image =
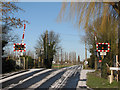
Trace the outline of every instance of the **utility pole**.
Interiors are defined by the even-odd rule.
[[[63,64],[62,55],[62,48],[61,51],[61,64]]]
[[[67,63],[69,63],[69,56],[67,51]]]
[[[59,52],[58,50],[57,57],[57,63],[59,63]]]
[[[69,63],[71,63],[71,52],[69,52]]]
[[[76,51],[75,53],[75,66],[76,64]]]
[[[120,19],[120,0],[118,3],[118,9],[119,7],[118,11],[119,9],[118,22],[118,61],[120,64],[120,21],[119,23]],[[118,73],[119,76],[118,77],[120,82],[120,72],[119,70]]]
[[[70,52],[72,53],[71,57],[72,55],[72,62],[74,66],[74,52]]]
[[[47,52],[48,40],[48,31],[46,29],[46,60],[47,58]]]
[[[85,61],[87,61],[87,52],[86,43],[86,39],[85,41]],[[87,67],[87,65],[85,65],[85,70]]]
[[[95,55],[95,70],[97,70],[97,57],[96,56],[98,55]],[[95,39],[95,48],[96,46],[97,40],[96,33],[94,31]],[[96,51],[96,48],[95,49]],[[97,51],[97,53],[98,53],[98,52]]]

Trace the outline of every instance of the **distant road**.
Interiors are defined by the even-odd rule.
[[[7,89],[13,90],[18,88],[19,89],[24,89],[29,90],[31,88],[36,90],[41,89],[49,89],[54,88],[58,89],[60,88],[64,90],[66,88],[74,88],[75,90],[76,86],[77,88],[78,82],[80,79],[80,73],[82,69],[82,65],[75,65],[73,66],[60,69],[46,69],[42,68],[38,69],[31,69],[25,72],[22,72],[0,80],[1,85],[2,83],[2,88],[5,90],[9,90]],[[86,86],[85,88],[87,88]]]

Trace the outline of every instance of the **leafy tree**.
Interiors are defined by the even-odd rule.
[[[107,22],[106,21],[109,17],[110,16],[106,17],[108,15],[112,15],[112,16],[117,18],[118,20],[119,12],[119,8],[120,8],[119,6],[120,2],[76,2],[78,3],[73,2],[69,3],[63,2],[62,7],[57,20],[60,21],[65,20],[63,19],[68,19],[74,21],[76,25],[77,24],[79,27],[81,24],[84,25],[84,26],[87,31],[87,28],[90,23],[95,21],[96,19],[97,18],[102,16],[103,17],[102,20],[101,27],[102,27],[106,26],[103,24]],[[102,28],[101,29],[102,31]]]
[[[108,27],[104,27],[103,30],[100,30],[100,26],[99,25],[103,22],[101,21],[103,17],[99,18],[98,17],[94,23],[91,23],[91,26],[90,24],[86,33],[86,36],[85,36],[90,49],[91,54],[92,54],[91,58],[92,58],[94,54],[96,49],[96,45],[94,37],[94,32],[96,32],[97,40],[98,44],[100,41],[100,43],[104,42],[105,43],[110,43],[110,52],[108,53],[107,54],[104,59],[102,63],[102,76],[105,77],[107,76],[107,73],[105,73],[107,69],[106,64],[107,63],[111,66],[113,66],[113,62],[114,56],[115,56],[117,52],[117,47],[116,49],[117,43],[116,45],[117,38],[118,38],[116,34],[117,34],[117,26],[116,22],[117,24],[117,22],[116,18],[115,18],[111,16],[111,18],[109,15],[109,19],[106,21],[105,25]],[[91,61],[91,63],[90,61],[91,65],[95,64]],[[115,25],[116,25],[116,27],[114,27]]]
[[[58,17],[58,21],[61,21],[66,19],[66,18],[73,21],[73,23],[74,21],[76,25],[80,27],[81,23],[83,25],[87,33],[88,29],[88,28],[92,22],[93,24],[94,22],[97,18],[102,17],[101,19],[101,23],[99,25],[100,27],[98,28],[101,33],[103,33],[103,30],[108,30],[103,28],[105,27],[106,29],[107,25],[106,27],[106,22],[110,22],[107,20],[109,20],[109,16],[110,18],[111,16],[115,18],[116,18],[117,21],[120,21],[120,2],[85,2],[83,3],[84,2],[77,3],[79,2],[75,3],[73,2],[69,3],[65,3],[67,2],[63,3],[60,13]],[[116,34],[116,36],[118,35],[118,41],[116,43],[118,44],[116,48],[118,47],[118,51],[116,51],[116,55],[117,54],[119,55],[118,60],[119,58],[119,64],[120,62],[120,22],[114,23],[117,24],[111,27],[117,28],[116,27],[118,24],[118,34]],[[94,25],[93,26],[94,28]]]
[[[35,48],[37,52],[38,57],[43,57],[40,59],[44,59],[44,67],[47,68],[51,68],[53,59],[53,56],[58,52],[56,51],[60,48],[59,45],[60,39],[59,38],[59,34],[54,33],[56,32],[50,31],[49,34],[47,30],[45,33],[44,31],[43,35],[42,33],[37,42],[37,44]]]

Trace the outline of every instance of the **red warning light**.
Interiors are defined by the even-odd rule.
[[[99,63],[103,61],[101,60],[99,60]]]

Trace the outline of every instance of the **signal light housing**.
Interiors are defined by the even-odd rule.
[[[96,46],[96,51],[99,52],[109,52],[110,50],[110,44],[108,43],[97,43]]]
[[[14,51],[23,52],[24,51],[25,53],[26,49],[26,44],[22,43],[17,43],[15,44],[14,42]]]

